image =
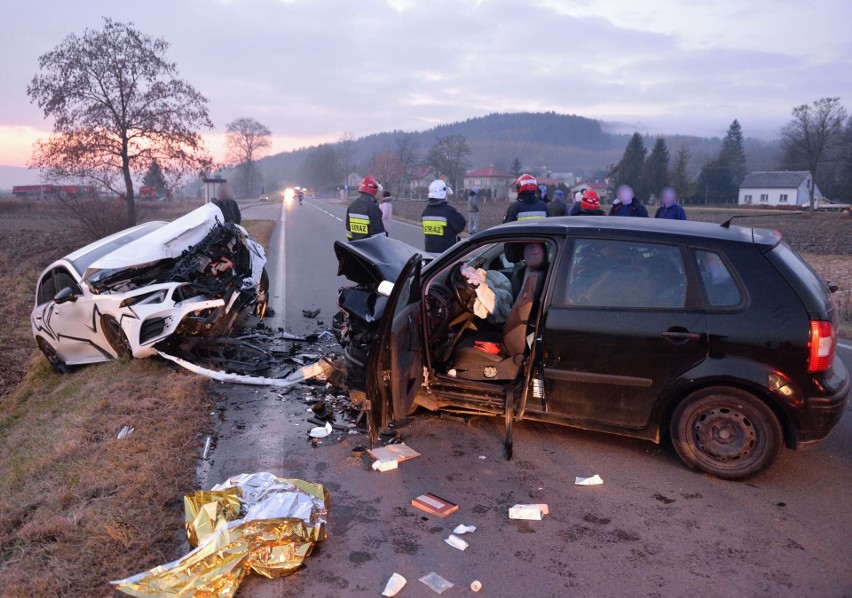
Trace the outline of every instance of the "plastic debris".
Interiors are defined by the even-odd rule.
[[[312,428],[308,433],[310,437],[315,438],[324,438],[330,435],[333,429],[331,423],[326,423],[325,426]]]
[[[476,526],[460,524],[453,530],[453,534],[459,535],[463,535],[467,533],[472,533],[477,530]]]
[[[131,434],[135,429],[126,425],[122,427],[117,436],[117,440],[118,438],[120,440],[125,438]]]
[[[470,589],[474,592],[479,592],[482,588],[482,583],[478,580],[474,580],[470,585]]]
[[[454,534],[452,534],[444,540],[447,544],[459,550],[464,551],[469,545],[466,541]]]
[[[455,585],[434,572],[430,572],[418,580],[424,584],[435,592],[440,594],[453,587]]]
[[[384,472],[393,470],[398,469],[398,461],[395,459],[380,459],[375,461],[372,465],[372,469],[376,471]]]
[[[484,455],[480,455],[478,458],[481,460],[485,460],[488,458]]]
[[[125,579],[111,582],[119,591],[136,596],[178,596],[199,595],[229,598],[235,594],[242,579],[252,571],[268,578],[280,577],[293,573],[312,552],[315,543],[327,539],[326,524],[330,498],[323,486],[295,479],[283,479],[266,472],[234,476],[209,491],[200,491],[185,497],[186,527],[190,544],[199,546],[180,559]]]
[[[579,477],[579,476],[575,478],[575,485],[584,486],[589,486],[602,485],[604,480],[598,475],[596,474],[590,477]]]
[[[160,356],[188,370],[221,382],[230,382],[249,385],[284,387],[290,387],[298,384],[308,379],[320,376],[327,376],[332,370],[331,364],[321,361],[300,367],[284,378],[270,378],[229,373],[202,367],[178,357],[170,355],[161,351],[156,351]]]
[[[209,436],[206,437],[205,445],[203,450],[202,459],[205,460],[207,459],[210,447],[211,447],[212,440],[213,439]]]
[[[393,597],[406,585],[407,581],[403,576],[397,573],[393,573],[386,585],[384,590],[381,595],[387,597]]]
[[[509,519],[530,520],[541,520],[545,514],[549,514],[549,508],[547,504],[517,504],[509,509]]]
[[[311,310],[307,309],[303,309],[302,312],[304,317],[307,318],[311,319],[315,318],[320,314],[321,310],[322,309]]]
[[[397,444],[392,444],[382,447],[371,448],[368,452],[374,458],[380,460],[394,460],[398,462],[403,462],[420,456],[422,455],[402,442]]]

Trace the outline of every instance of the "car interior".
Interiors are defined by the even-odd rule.
[[[548,241],[519,241],[486,245],[475,248],[461,259],[437,274],[428,283],[426,294],[427,323],[432,364],[438,374],[467,380],[503,382],[515,380],[529,350],[528,339],[530,324],[536,321],[540,300],[556,247]]]

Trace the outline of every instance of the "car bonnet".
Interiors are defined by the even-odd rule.
[[[101,270],[118,270],[148,264],[165,259],[179,257],[183,251],[203,240],[217,221],[225,222],[221,211],[215,204],[208,203],[169,223],[123,246],[93,262],[87,270],[85,280],[95,272]]]

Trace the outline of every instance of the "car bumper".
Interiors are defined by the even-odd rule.
[[[835,369],[832,376],[819,385],[829,392],[816,396],[812,396],[805,398],[798,428],[794,432],[795,437],[793,448],[797,450],[805,449],[817,444],[826,438],[838,424],[847,405],[850,391],[850,378],[844,366]]]

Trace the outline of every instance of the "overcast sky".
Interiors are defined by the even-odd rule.
[[[361,135],[395,129],[416,130],[497,111],[554,111],[598,118],[644,132],[722,135],[732,118],[740,118],[746,135],[771,138],[788,119],[792,106],[826,96],[839,96],[852,108],[852,0],[725,0],[703,1],[659,0],[149,0],[133,2],[110,0],[0,0],[0,164],[24,165],[33,140],[52,126],[26,96],[26,85],[36,72],[38,56],[54,48],[68,33],[101,26],[101,16],[132,22],[142,31],[171,42],[169,57],[177,62],[181,75],[208,97],[215,128],[208,140],[218,154],[226,122],[241,116],[255,117],[273,130],[275,152],[336,139],[346,130]]]

